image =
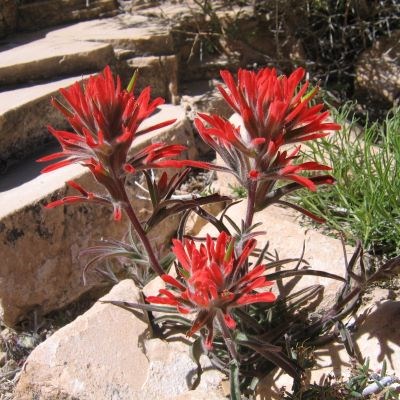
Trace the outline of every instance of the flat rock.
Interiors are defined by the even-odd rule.
[[[181,85],[180,89],[182,93],[181,100],[181,105],[185,108],[188,118],[192,121],[196,118],[198,113],[216,114],[229,119],[233,112],[220,93],[216,86],[222,83],[215,79],[212,80],[203,80],[191,82],[187,82]],[[206,155],[210,153],[211,148],[196,133],[195,137],[196,141],[196,145],[200,153]]]
[[[316,231],[302,227],[297,223],[295,214],[290,210],[275,206],[271,206],[266,209],[255,214],[254,223],[263,223],[257,230],[266,230],[266,235],[257,237],[260,248],[268,240],[270,244],[269,250],[278,254],[280,259],[298,257],[301,253],[304,242],[305,248],[304,259],[315,269],[344,276],[345,264],[342,245],[339,240],[324,235]],[[400,369],[400,326],[393,323],[400,310],[400,301],[393,301],[393,291],[377,287],[371,289],[364,297],[363,305],[357,313],[357,318],[351,322],[355,328],[354,337],[359,360],[370,359],[370,368],[377,372],[386,358],[389,373],[398,373]],[[351,360],[342,343],[334,342],[313,351],[316,364],[308,373],[307,379],[311,383],[318,383],[322,384],[325,378],[330,375],[347,379],[350,375],[351,365]],[[259,383],[259,399],[267,398],[273,400],[280,400],[279,391],[284,385],[290,392],[293,381],[288,375],[278,369]],[[298,282],[293,290],[296,291],[314,284],[324,285],[324,301],[318,305],[318,309],[325,309],[329,301],[333,301],[341,286],[341,282],[326,278],[314,276],[305,276]],[[228,215],[238,224],[245,216],[246,202],[244,201],[228,209]],[[292,290],[293,278],[288,278],[283,281],[285,290]],[[200,232],[199,236],[203,236],[207,233],[215,233],[214,228],[208,225]],[[354,250],[350,246],[345,247],[348,260]]]
[[[61,113],[50,104],[50,98],[57,96],[60,88],[67,88],[75,82],[86,79],[86,77],[78,76],[69,78],[54,80],[49,82],[35,85],[31,84],[14,89],[4,91],[0,93],[0,166],[3,173],[13,162],[26,158],[30,154],[37,152],[40,147],[51,139],[47,129],[48,124],[58,129],[63,129],[67,127],[67,124]]]
[[[172,37],[168,27],[163,25],[160,21],[151,21],[146,17],[138,15],[120,15],[111,18],[81,22],[73,25],[52,30],[47,35],[47,39],[68,40],[84,40],[98,42],[108,43],[112,44],[115,48],[131,50],[136,56],[165,55],[173,54],[174,52]]]
[[[358,355],[358,359],[362,362],[368,358],[371,372],[379,372],[385,359],[387,363],[387,375],[399,375],[400,367],[400,325],[392,322],[397,320],[400,310],[400,303],[398,299],[394,300],[390,290],[374,287],[363,299],[363,304],[357,313],[358,317],[355,320],[353,338]],[[343,344],[338,342],[329,344],[317,349],[313,353],[315,360],[315,365],[312,369],[307,371],[307,383],[323,384],[325,379],[329,376],[346,381],[351,375],[352,361]],[[280,370],[276,370],[259,383],[259,400],[266,398],[273,400],[280,400],[279,390],[284,386],[289,392],[293,382],[291,378]]]
[[[335,238],[329,237],[317,231],[300,226],[296,220],[296,215],[289,209],[273,205],[260,212],[255,213],[253,223],[263,223],[257,230],[266,231],[265,235],[257,236],[257,245],[262,248],[268,240],[270,245],[268,250],[273,253],[276,251],[280,259],[293,258],[300,257],[303,249],[303,243],[305,247],[304,259],[308,262],[313,269],[334,273],[340,276],[344,276],[345,270],[345,260],[341,242]],[[296,286],[297,290],[313,284],[320,284],[326,287],[333,283],[332,279],[315,276],[304,276]],[[246,212],[246,200],[229,208],[227,215],[231,217],[236,224],[240,225],[241,220],[245,218]],[[202,236],[206,233],[214,234],[216,232],[213,226],[207,225],[199,235]],[[348,256],[352,254],[353,250],[350,246],[346,246],[346,252]],[[336,291],[338,289],[329,286],[332,291]]]
[[[100,43],[85,41],[81,39],[77,40],[63,39],[54,40],[46,37],[40,37],[44,34],[39,32],[31,35],[22,35],[14,37],[12,42],[0,47],[0,51],[2,55],[0,59],[0,84],[7,85],[34,80],[43,79],[70,74],[74,74],[93,71],[99,71],[114,60],[114,54],[112,46],[106,43]]]
[[[21,31],[34,31],[51,26],[64,24],[68,22],[97,18],[107,16],[118,11],[118,0],[91,0],[88,2],[84,0],[41,0],[39,5],[35,2],[26,4],[20,4],[18,8],[18,29]],[[62,12],[59,11],[62,7]]]
[[[31,400],[33,394],[44,400],[49,399],[61,399],[70,400],[78,398],[82,400],[113,399],[125,400],[160,399],[205,399],[204,393],[210,392],[208,399],[221,399],[217,388],[222,378],[220,373],[210,370],[206,372],[199,387],[194,393],[188,392],[190,382],[197,367],[189,356],[188,346],[181,342],[165,342],[159,339],[149,339],[146,325],[130,312],[112,305],[99,302],[87,312],[68,325],[58,331],[34,350],[25,363],[15,394],[15,400]],[[102,298],[103,301],[116,300],[138,302],[139,292],[131,280],[125,280],[116,285],[108,295]],[[207,367],[207,360],[202,360],[203,365]]]
[[[363,103],[367,100],[383,102],[390,106],[400,99],[400,66],[399,62],[400,54],[400,30],[392,32],[390,37],[377,39],[372,48],[367,50],[362,53],[357,62],[355,83],[356,89],[356,95]]]
[[[176,55],[169,55],[165,56],[158,56],[136,57],[130,58],[125,60],[121,60],[118,64],[118,71],[123,81],[128,82],[137,69],[139,73],[139,77],[136,88],[139,91],[149,85],[152,89],[152,94],[154,97],[159,96],[174,104],[178,103],[177,94],[178,96],[178,63]]]
[[[10,185],[0,193],[0,252],[2,259],[0,266],[0,295],[3,319],[6,324],[11,326],[34,309],[42,313],[60,308],[76,299],[82,294],[98,286],[98,281],[94,280],[87,286],[82,285],[82,269],[77,260],[78,252],[103,237],[108,238],[121,239],[126,232],[127,227],[126,222],[113,223],[110,209],[90,204],[61,207],[51,210],[44,209],[43,205],[54,199],[73,193],[63,182],[74,180],[90,190],[99,191],[86,168],[79,165],[71,165],[44,175],[25,177],[31,173],[28,165],[22,165],[12,173],[13,179],[20,184],[15,187]],[[139,137],[134,143],[132,152],[155,141],[185,144],[191,149],[184,155],[187,159],[196,157],[191,128],[183,110],[178,106],[164,105],[145,124],[154,124],[173,118],[177,118],[176,122],[172,125]],[[163,244],[177,227],[177,219],[169,219],[153,233],[153,239]],[[132,187],[133,204],[143,219],[148,213],[148,203],[134,196],[136,188]]]
[[[182,93],[181,103],[188,113],[188,117],[193,121],[199,112],[216,114],[223,117],[228,118],[233,114],[233,110],[231,108],[226,102],[217,88],[218,85],[222,85],[221,81],[214,79],[210,80],[204,80],[185,83],[182,87]]]

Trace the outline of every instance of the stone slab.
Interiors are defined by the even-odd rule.
[[[355,75],[356,73],[355,81],[356,97],[364,104],[366,100],[379,102],[391,106],[400,100],[400,66],[399,62],[400,52],[400,29],[392,32],[391,36],[378,39],[371,48],[366,50],[362,53],[357,61]]]
[[[74,179],[90,190],[97,190],[88,170],[79,165],[72,165],[53,172],[34,177],[28,181],[24,181],[17,187],[11,187],[0,193],[0,252],[2,259],[0,266],[0,294],[3,320],[8,325],[12,325],[35,309],[41,313],[45,313],[63,306],[75,300],[81,295],[99,285],[94,279],[89,286],[82,286],[82,268],[76,259],[80,250],[93,244],[102,237],[108,238],[121,239],[126,231],[126,223],[112,223],[111,209],[86,204],[62,207],[51,210],[44,209],[43,205],[56,198],[60,198],[72,192],[63,182]],[[185,158],[196,158],[191,128],[183,110],[179,107],[165,104],[145,124],[155,124],[175,117],[177,120],[172,126],[163,128],[138,138],[132,150],[138,149],[154,141],[185,144],[190,148]],[[168,221],[154,233],[153,239],[162,242],[176,229],[178,221],[174,219]],[[140,218],[144,217],[149,204],[134,197],[133,202],[136,209],[141,211]],[[133,195],[136,188],[132,187]],[[23,168],[20,173],[25,174]]]
[[[391,290],[376,287],[363,297],[363,304],[357,313],[358,317],[353,320],[354,331],[353,338],[360,362],[364,362],[368,357],[370,371],[378,373],[382,366],[382,361],[387,360],[387,375],[397,374],[400,369],[400,325],[392,322],[397,320],[400,310],[399,296],[394,298]],[[352,372],[352,361],[343,344],[335,342],[324,346],[315,350],[313,354],[315,359],[315,366],[308,370],[306,380],[310,383],[323,384],[325,379],[329,376],[343,379],[346,383]],[[284,386],[289,392],[292,385],[292,379],[277,368],[267,377],[262,380],[259,385],[259,395],[257,399],[267,398],[273,400],[280,400],[279,390]]]
[[[76,40],[64,39],[60,38],[56,40],[40,37],[44,34],[41,32],[30,35],[22,35],[14,37],[12,41],[7,44],[0,47],[0,85],[8,85],[36,80],[87,72],[98,71],[114,61],[114,54],[112,46],[106,43],[98,43],[86,41],[80,39]]]
[[[104,16],[109,16],[110,13],[118,11],[118,0],[91,0],[88,2],[85,0],[42,0],[39,5],[37,3],[20,4],[18,8],[18,29],[21,31],[34,31],[51,26],[63,24],[69,22],[97,18]],[[61,7],[63,11],[60,12]]]
[[[110,18],[82,22],[53,30],[47,34],[47,39],[70,40],[84,40],[97,42],[110,43],[116,48],[132,50],[136,56],[161,55],[166,55],[175,53],[171,34],[168,27],[160,21],[153,22],[146,17],[137,15],[129,15],[125,14]]]
[[[174,104],[178,104],[178,63],[176,55],[169,55],[167,56],[157,56],[137,57],[131,58],[118,62],[117,67],[122,80],[128,82],[137,69],[139,73],[139,76],[136,88],[139,91],[144,89],[144,87],[149,86],[152,88],[152,94],[154,97],[159,96]]]
[[[37,152],[40,147],[51,139],[47,129],[48,124],[58,129],[63,129],[68,126],[61,113],[52,106],[50,102],[51,98],[58,95],[59,89],[71,86],[74,82],[86,79],[86,76],[76,76],[69,78],[61,79],[35,85],[27,85],[14,89],[0,92],[0,172],[4,173],[10,165],[17,161],[25,158],[30,154]]]
[[[61,329],[35,349],[26,361],[14,395],[16,400],[30,400],[34,394],[43,400],[59,398],[71,400],[78,398],[82,400],[112,399],[125,400],[160,399],[205,399],[204,393],[210,392],[208,399],[221,399],[217,388],[222,378],[222,374],[213,370],[206,371],[196,392],[188,392],[190,382],[197,367],[189,356],[188,346],[181,342],[166,342],[159,339],[149,339],[145,324],[130,312],[109,304],[97,303],[88,311],[73,322]],[[130,280],[124,280],[117,285],[102,300],[116,300],[137,302],[139,298],[139,291]],[[203,367],[209,365],[208,359],[202,359]]]
[[[291,210],[276,206],[271,206],[255,215],[254,223],[262,222],[262,226],[257,230],[266,230],[266,235],[258,237],[258,244],[261,248],[269,240],[271,252],[277,251],[280,259],[297,257],[301,254],[303,243],[305,243],[305,250],[304,259],[308,261],[312,268],[344,276],[345,264],[342,246],[340,241],[299,225],[295,213]],[[363,304],[353,320],[344,321],[351,323],[354,329],[354,338],[358,355],[360,361],[370,358],[370,369],[377,372],[386,358],[389,373],[397,373],[400,369],[400,325],[392,324],[399,312],[400,304],[392,290],[374,287],[363,297]],[[351,365],[351,360],[342,343],[333,342],[314,351],[316,366],[307,372],[308,382],[322,384],[324,379],[329,375],[346,378],[350,377]],[[267,398],[273,400],[280,399],[279,391],[284,385],[289,392],[293,383],[292,378],[277,369],[261,382],[259,388],[259,399]],[[294,291],[316,284],[324,285],[324,299],[317,307],[321,310],[326,309],[334,299],[341,286],[341,282],[315,276],[305,276],[296,284]],[[238,224],[241,219],[245,218],[246,202],[244,201],[228,209],[228,215]],[[216,230],[208,225],[198,235],[203,236],[207,233],[214,234]],[[288,278],[283,281],[286,286],[283,290],[290,289],[293,278]],[[354,249],[350,246],[346,246],[347,259],[349,260]],[[273,285],[272,290],[278,291]]]
[[[262,248],[268,241],[270,245],[268,250],[273,253],[276,250],[280,259],[301,257],[303,242],[305,245],[304,259],[309,263],[312,268],[344,276],[345,270],[345,264],[343,251],[341,242],[333,237],[329,237],[317,231],[300,226],[296,218],[297,214],[289,209],[273,205],[260,212],[255,213],[253,224],[260,222],[263,224],[256,231],[265,231],[264,235],[257,236],[257,246]],[[229,209],[227,215],[240,226],[241,219],[245,219],[246,213],[246,199],[240,203],[233,206]],[[305,276],[300,281],[296,288],[300,289],[313,284],[320,284],[326,287],[333,283],[332,279],[314,276]],[[216,231],[213,226],[207,225],[198,235],[203,236],[207,233],[214,234]],[[349,259],[353,251],[352,247],[346,245],[346,253]],[[338,288],[333,289],[335,292]]]

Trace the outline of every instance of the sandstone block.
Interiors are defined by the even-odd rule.
[[[382,102],[389,106],[400,99],[400,66],[398,61],[400,57],[400,30],[392,32],[391,37],[378,39],[374,44],[372,48],[363,52],[359,58],[356,68],[356,79],[355,83],[356,89],[356,95],[362,102],[369,101]]]
[[[168,102],[177,103],[178,85],[178,63],[175,55],[168,56],[159,56],[137,57],[122,61],[118,63],[118,70],[123,80],[127,82],[137,69],[139,72],[139,77],[137,86],[137,90],[141,90],[147,86],[151,86],[153,96],[160,96],[167,100]]]
[[[185,83],[182,88],[183,92],[181,103],[186,110],[190,119],[193,120],[199,112],[201,113],[216,114],[223,117],[228,118],[233,114],[233,111],[223,98],[217,87],[222,82],[214,79],[209,81],[197,81],[190,83]]]
[[[117,0],[91,0],[89,3],[84,0],[46,0],[39,3],[33,3],[21,4],[18,9],[18,29],[22,31],[34,31],[48,27],[74,21],[98,18],[105,15],[109,16],[109,13],[118,10],[118,4]],[[59,12],[61,8],[63,11]]]
[[[360,362],[364,362],[368,357],[371,372],[377,372],[381,369],[383,360],[387,361],[387,375],[398,374],[400,367],[400,328],[398,324],[394,324],[400,310],[400,302],[392,300],[390,290],[374,287],[370,293],[364,296],[362,305],[357,313],[358,317],[353,321],[355,329],[353,334],[353,338]],[[314,355],[316,363],[314,367],[307,372],[307,382],[312,383],[322,384],[329,375],[347,381],[351,375],[352,361],[343,344],[335,342],[314,350]],[[292,379],[281,371],[277,370],[261,381],[259,387],[259,399],[268,398],[275,400],[280,400],[279,389],[284,386],[289,391],[292,385]]]
[[[131,50],[135,56],[164,55],[174,54],[174,46],[169,29],[161,24],[154,22],[143,16],[137,15],[119,15],[115,17],[99,20],[87,21],[68,26],[55,29],[47,34],[47,38],[62,41],[62,40],[85,41],[108,43],[112,45],[117,49],[124,49]]]
[[[33,41],[34,36],[29,36],[30,41],[26,44],[27,36],[18,36],[14,42],[0,47],[0,51],[2,55],[0,59],[0,85],[7,85],[34,80],[42,79],[65,75],[70,75],[90,71],[98,71],[114,61],[114,53],[111,45],[104,43],[97,43],[79,40],[80,41],[66,40],[53,40],[46,38],[38,38]]]
[[[149,339],[145,324],[131,313],[113,305],[99,302],[72,323],[64,327],[36,348],[29,357],[25,365],[15,392],[15,400],[31,399],[33,393],[44,400],[59,398],[71,400],[77,398],[84,400],[111,399],[128,400],[157,399],[183,399],[188,398],[203,399],[206,391],[210,391],[211,399],[219,399],[217,388],[222,378],[222,374],[211,370],[205,372],[202,381],[193,398],[188,394],[189,384],[197,367],[189,356],[188,347],[182,342],[165,342],[159,339]],[[129,279],[117,284],[103,300],[119,300],[137,302],[139,298],[139,291]],[[205,367],[208,360],[202,360]]]
[[[0,252],[2,259],[0,266],[0,295],[3,318],[6,324],[13,325],[33,309],[45,313],[63,306],[75,300],[84,293],[99,286],[99,282],[94,280],[87,286],[82,286],[82,268],[77,261],[79,251],[103,237],[108,238],[121,239],[126,232],[126,223],[113,223],[110,209],[102,207],[84,204],[47,210],[42,207],[51,199],[60,198],[71,192],[64,184],[67,180],[75,180],[90,190],[97,190],[88,170],[79,165],[72,165],[62,169],[38,176],[18,186],[0,193]],[[185,157],[192,158],[196,157],[191,129],[183,111],[179,107],[165,105],[146,123],[155,124],[175,117],[177,120],[173,125],[140,137],[134,143],[132,152],[155,141],[185,144],[191,149]],[[177,227],[177,219],[167,220],[163,226],[155,230],[153,238],[163,244]],[[148,203],[133,196],[134,207],[140,212],[140,218],[144,218],[148,212]],[[21,166],[19,173],[22,177],[29,172]],[[132,186],[131,191],[135,194],[136,186]],[[18,179],[17,173],[14,179]]]
[[[0,171],[5,172],[9,166],[18,160],[24,159],[31,154],[37,152],[42,146],[51,140],[51,136],[48,132],[47,127],[49,124],[58,129],[63,129],[68,126],[61,113],[52,106],[50,102],[51,97],[57,96],[59,88],[66,88],[85,77],[78,76],[76,77],[68,78],[35,85],[26,85],[16,89],[4,91],[0,93]]]
[[[305,246],[304,260],[308,261],[311,268],[332,273],[343,276],[345,272],[345,261],[341,242],[334,238],[321,234],[320,232],[302,227],[296,222],[296,214],[292,210],[273,205],[260,212],[255,213],[253,223],[263,223],[258,230],[267,232],[265,234],[256,237],[258,247],[262,248],[268,240],[269,244],[269,251],[274,253],[275,249],[280,259],[301,257],[303,242]],[[339,286],[328,286],[336,282],[328,278],[313,276],[304,276],[296,286],[296,290],[315,284],[320,284],[336,292]],[[227,214],[234,222],[240,226],[241,219],[245,219],[246,213],[246,200],[233,206],[228,210]],[[215,228],[207,224],[198,235],[203,236],[207,233],[215,233]],[[346,252],[348,256],[352,254],[353,248],[346,246]],[[289,280],[293,278],[286,278]]]

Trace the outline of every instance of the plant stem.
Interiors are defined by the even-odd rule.
[[[257,186],[257,182],[253,180],[249,180],[248,190],[248,198],[246,215],[245,226],[245,230],[246,230],[252,226],[253,219],[254,215],[255,205],[255,201]]]
[[[153,269],[160,277],[165,273],[162,268],[157,257],[156,256],[145,231],[144,230],[133,209],[130,201],[126,191],[124,183],[120,182],[120,191],[124,201],[124,208],[128,217],[132,224],[147,253],[151,263]]]
[[[226,325],[224,321],[222,311],[218,309],[216,316],[216,320],[221,332],[231,358],[230,365],[230,394],[232,400],[241,400],[239,377],[239,368],[240,370],[239,356],[235,345],[234,340],[229,329]]]
[[[239,362],[239,358],[233,338],[229,329],[226,325],[224,319],[223,320],[223,315],[221,310],[218,310],[216,315],[216,319],[224,340],[232,359],[236,361],[237,362]]]

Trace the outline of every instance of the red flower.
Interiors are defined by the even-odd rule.
[[[124,201],[121,191],[121,185],[127,174],[143,169],[171,167],[192,166],[202,167],[201,163],[164,159],[179,155],[186,147],[178,145],[166,145],[162,143],[155,143],[141,150],[131,157],[128,157],[128,152],[135,138],[149,132],[172,124],[176,120],[169,120],[147,128],[140,130],[140,126],[145,119],[149,117],[164,100],[160,98],[150,101],[150,87],[145,88],[136,99],[132,93],[133,87],[128,91],[122,89],[119,77],[114,81],[110,68],[106,67],[102,73],[96,76],[91,76],[83,87],[77,82],[69,88],[60,90],[67,105],[61,104],[57,99],[52,100],[53,105],[62,112],[75,132],[59,131],[49,126],[49,130],[62,146],[62,151],[43,157],[37,161],[44,162],[61,159],[41,171],[48,172],[70,164],[79,163],[89,168],[98,182],[106,187],[114,204]],[[60,203],[71,202],[71,198]]]
[[[230,171],[235,174],[243,186],[248,187],[249,180],[267,180],[272,181],[267,185],[270,190],[277,178],[293,180],[315,191],[315,183],[297,174],[301,170],[328,170],[329,168],[315,162],[291,165],[298,152],[298,148],[288,156],[286,151],[281,150],[283,145],[320,138],[327,135],[329,131],[341,129],[339,124],[326,122],[330,112],[321,112],[323,105],[310,106],[310,102],[317,92],[318,87],[306,94],[309,85],[308,80],[303,86],[299,85],[306,72],[300,67],[289,76],[277,76],[275,69],[264,68],[258,72],[239,69],[237,84],[228,71],[222,71],[221,75],[229,90],[219,87],[220,91],[233,110],[241,116],[243,127],[235,127],[228,121],[215,115],[209,116],[201,113],[195,121],[196,127],[203,139],[207,143],[219,153]]]
[[[190,336],[203,327],[207,328],[206,346],[211,348],[213,337],[213,331],[214,319],[219,309],[223,313],[225,324],[231,329],[235,328],[236,323],[230,312],[231,309],[249,304],[263,302],[271,302],[275,300],[275,296],[271,291],[258,293],[253,290],[263,288],[272,285],[263,275],[266,270],[266,266],[262,265],[255,266],[250,272],[245,273],[245,265],[248,258],[257,243],[253,238],[247,242],[240,254],[236,255],[234,248],[234,239],[222,232],[215,241],[209,236],[207,236],[206,244],[201,244],[198,249],[193,241],[186,239],[183,243],[177,239],[173,241],[173,251],[182,267],[180,271],[181,279],[176,279],[169,275],[162,275],[163,279],[171,289],[161,289],[158,296],[147,297],[147,301],[151,303],[174,305],[180,313],[197,313],[196,317],[188,334]]]

